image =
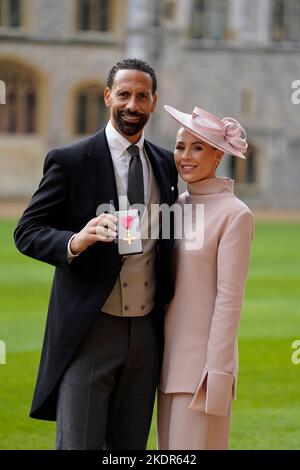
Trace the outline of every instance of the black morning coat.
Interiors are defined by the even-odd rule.
[[[70,237],[81,230],[96,214],[99,204],[114,202],[114,207],[118,211],[118,200],[112,160],[104,128],[97,133],[78,143],[48,152],[45,160],[42,179],[28,206],[24,212],[14,232],[14,237],[17,248],[25,255],[55,266],[55,270],[50,297],[46,327],[38,375],[30,415],[33,418],[55,421],[59,383],[63,374],[91,325],[113,288],[122,267],[122,258],[118,253],[117,243],[95,243],[69,264],[67,260],[67,247]],[[178,197],[177,182],[177,174],[172,153],[145,140],[145,149],[161,191],[161,202],[172,205]],[[158,241],[156,261],[156,323],[161,336],[163,313],[163,306],[170,301],[173,294],[170,267],[170,261],[174,230],[172,226],[170,239],[162,239]]]

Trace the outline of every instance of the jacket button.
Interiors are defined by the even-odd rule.
[[[146,288],[148,286],[148,282],[145,282],[144,285]]]
[[[145,310],[146,307],[143,305],[141,306],[141,310]]]
[[[129,310],[129,306],[126,305],[125,308],[126,312],[127,311]]]
[[[123,285],[124,288],[127,288],[128,286],[127,282],[126,284],[125,282]]]

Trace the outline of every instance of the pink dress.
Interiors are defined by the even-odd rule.
[[[188,209],[185,214],[183,237],[175,242],[174,255],[175,294],[167,310],[165,322],[165,348],[159,390],[165,393],[175,393],[182,392],[194,394],[189,408],[225,417],[232,399],[236,397],[236,387],[238,363],[237,334],[242,306],[249,261],[251,242],[253,235],[253,216],[248,207],[233,194],[234,180],[218,177],[189,184],[186,192],[179,197],[178,201],[182,209]],[[192,232],[196,233],[195,244],[191,239]],[[204,391],[202,385],[207,377],[207,385]]]

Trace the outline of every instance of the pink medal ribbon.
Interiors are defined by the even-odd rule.
[[[133,216],[127,216],[122,218],[122,224],[127,231],[131,229],[132,225],[134,219]]]
[[[126,236],[124,239],[130,246],[132,243],[135,239],[130,232],[130,230],[132,226],[134,218],[133,216],[126,216],[121,219],[123,227],[127,230]]]

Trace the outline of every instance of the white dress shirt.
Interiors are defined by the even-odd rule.
[[[128,173],[130,160],[132,158],[127,149],[132,143],[130,142],[116,130],[110,120],[106,127],[105,131],[114,167],[114,172],[118,174],[123,186],[124,194],[122,195],[127,195],[128,181]],[[135,145],[139,147],[141,160],[143,169],[144,189],[144,200],[147,204],[149,190],[150,170],[150,164],[146,156],[144,148],[144,133],[143,131],[141,138]],[[74,257],[79,255],[74,255],[71,250],[70,247],[71,242],[75,235],[73,235],[69,241],[68,246],[68,260],[71,261]]]
[[[131,156],[127,150],[131,143],[113,127],[113,126],[110,120],[106,127],[105,131],[114,167],[114,171],[118,173],[123,185],[124,191],[124,195],[127,195],[128,181],[128,172]],[[135,145],[139,147],[141,160],[143,169],[144,183],[144,201],[147,202],[149,187],[149,163],[144,150],[144,131],[140,139]]]

